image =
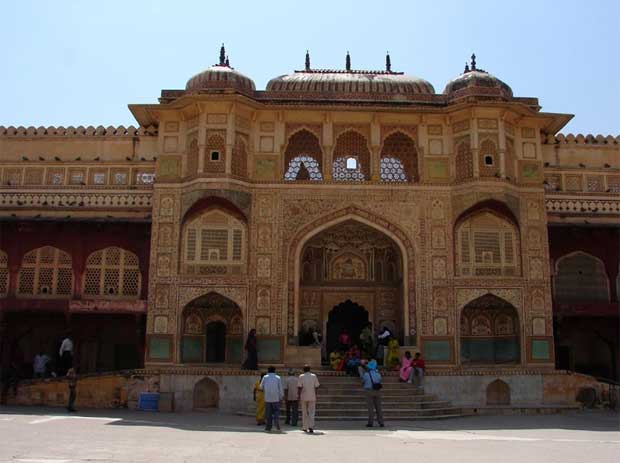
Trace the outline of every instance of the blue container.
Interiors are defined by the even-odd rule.
[[[158,411],[158,405],[160,394],[158,393],[140,393],[138,403],[138,409],[145,411]]]

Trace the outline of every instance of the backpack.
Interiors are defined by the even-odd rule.
[[[372,385],[372,389],[378,391],[382,389],[382,385],[381,382],[374,382],[372,376],[372,371],[371,369],[368,373]]]

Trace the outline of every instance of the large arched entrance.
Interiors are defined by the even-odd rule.
[[[299,330],[296,334],[302,342],[310,338],[306,332],[310,328],[319,328],[324,334],[325,352],[328,356],[335,344],[336,331],[345,328],[358,337],[362,322],[370,321],[375,326],[391,326],[401,342],[409,334],[404,322],[404,275],[403,257],[400,247],[391,237],[366,223],[350,217],[324,229],[307,240],[299,252]],[[352,304],[360,306],[357,311]]]
[[[369,321],[369,316],[368,311],[356,303],[350,300],[346,300],[333,308],[329,313],[326,328],[326,346],[327,352],[332,352],[338,348],[338,338],[342,330],[346,330],[350,337],[351,343],[359,345],[359,337],[362,330]]]
[[[242,319],[241,310],[235,302],[217,293],[212,292],[193,300],[184,308],[182,317],[181,357],[183,363],[240,363],[242,359]]]

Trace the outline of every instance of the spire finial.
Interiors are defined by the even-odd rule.
[[[347,51],[346,60],[346,71],[351,71],[351,60],[350,56],[349,51]]]
[[[466,62],[465,64],[464,73],[466,73],[470,72],[470,69],[468,63]]]
[[[306,51],[305,60],[305,69],[306,71],[310,71],[311,67],[310,66],[310,59],[309,50]]]
[[[219,61],[219,65],[223,66],[225,65],[226,57],[225,47],[223,43],[222,43],[220,51]]]
[[[391,61],[389,53],[389,50],[386,54],[386,71],[388,72],[392,72],[391,67]]]
[[[225,65],[228,67],[230,67],[230,64],[228,55],[227,54],[225,61]]]
[[[471,56],[471,70],[474,71],[476,70],[476,56],[474,52]]]

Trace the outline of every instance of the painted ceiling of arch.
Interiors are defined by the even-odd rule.
[[[369,226],[354,220],[350,220],[334,226],[320,233],[309,241],[305,247],[315,247],[326,248],[332,251],[338,251],[342,249],[349,249],[354,248],[360,250],[366,250],[374,248],[381,248],[385,249],[390,248],[396,249],[396,245],[389,237]]]

